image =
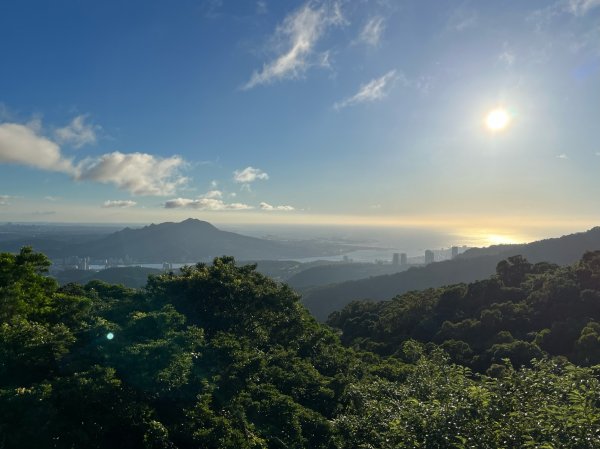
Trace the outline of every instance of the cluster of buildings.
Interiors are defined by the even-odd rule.
[[[452,246],[449,251],[449,255],[447,250],[438,251],[437,261],[452,259],[456,258],[459,255],[460,249],[458,246]],[[406,253],[394,253],[392,257],[392,265],[404,267],[408,265],[408,258]],[[436,252],[428,249],[424,253],[424,264],[427,265],[436,261]],[[467,249],[467,247],[462,247],[463,251]]]

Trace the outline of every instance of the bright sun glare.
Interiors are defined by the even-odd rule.
[[[497,108],[491,111],[486,115],[485,123],[488,129],[495,132],[503,130],[510,124],[511,118],[509,114],[505,109],[501,108]]]

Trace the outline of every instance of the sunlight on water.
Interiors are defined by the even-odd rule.
[[[106,337],[108,340],[112,340],[114,338],[114,334],[111,332],[109,332],[106,336]]]

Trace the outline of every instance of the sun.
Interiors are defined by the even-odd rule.
[[[507,110],[503,108],[497,108],[490,111],[487,115],[485,119],[485,124],[487,128],[491,131],[496,132],[501,131],[507,128],[511,121],[511,117]]]

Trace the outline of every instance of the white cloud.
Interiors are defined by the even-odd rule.
[[[561,154],[556,156],[557,158],[562,159],[564,160],[569,159],[568,155],[564,153]]]
[[[172,194],[188,180],[178,172],[185,164],[182,158],[176,156],[161,158],[146,153],[126,153],[116,152],[105,154],[95,158],[87,158],[75,164],[72,160],[64,157],[58,144],[40,134],[41,124],[37,120],[26,125],[11,123],[0,124],[0,163],[18,164],[45,170],[65,173],[77,180],[87,180],[112,184],[133,194],[164,196]]]
[[[50,196],[45,196],[44,199],[51,202],[55,202],[60,200],[61,199],[60,197]]]
[[[179,170],[184,164],[183,159],[177,156],[166,158],[160,158],[144,153],[132,153],[126,154],[119,152],[105,154],[95,159],[88,159],[79,164],[76,179],[81,180],[89,180],[116,185],[120,189],[126,190],[136,195],[147,195],[164,196],[173,194],[179,186],[187,182],[187,178],[180,175]]]
[[[253,207],[242,203],[226,203],[222,200],[223,192],[216,190],[211,190],[195,199],[181,198],[176,198],[169,200],[164,203],[164,207],[168,209],[181,208],[189,208],[193,209],[215,211],[238,210],[244,210],[253,209]]]
[[[315,6],[315,2],[309,2],[286,17],[277,28],[273,39],[275,46],[279,51],[279,55],[273,60],[264,64],[261,70],[255,71],[243,89],[250,89],[259,85],[268,84],[276,80],[297,78],[303,75],[310,66],[315,65],[314,56],[314,47],[329,26],[344,23],[344,21],[339,4]]]
[[[287,205],[274,206],[269,204],[265,202],[261,202],[259,205],[260,209],[266,211],[294,211],[295,209],[293,206]]]
[[[79,115],[72,120],[67,126],[55,130],[56,141],[62,144],[69,144],[76,148],[80,148],[85,145],[96,143],[97,138],[96,135],[97,126],[92,125],[85,123],[86,115]]]
[[[235,170],[233,174],[234,182],[247,184],[253,182],[257,180],[269,180],[269,175],[265,172],[257,168],[249,166],[242,170]]]
[[[600,0],[568,0],[566,6],[568,11],[577,16],[582,16],[586,14],[591,10],[595,8],[600,6]]]
[[[600,152],[596,152],[596,154],[595,152],[596,156],[600,156]]]
[[[372,18],[366,23],[359,36],[358,41],[373,46],[377,46],[385,29],[385,21],[383,17],[378,16]]]
[[[179,208],[189,208],[201,210],[217,211],[238,210],[247,210],[252,209],[252,206],[240,203],[225,203],[220,199],[201,197],[197,199],[177,198],[166,201],[164,207],[168,209]]]
[[[23,125],[14,123],[6,123],[0,124],[0,163],[10,163],[28,166],[50,171],[54,171],[74,174],[76,170],[71,161],[62,156],[59,145],[43,136],[39,135],[39,123],[35,122],[27,125]]]
[[[10,204],[9,201],[12,197],[8,195],[0,195],[0,206],[8,205]]]
[[[334,109],[339,109],[361,103],[367,102],[371,102],[383,99],[388,93],[389,85],[399,78],[396,75],[396,70],[392,70],[381,77],[372,80],[361,86],[358,92],[354,95],[339,102],[334,104]]]
[[[211,190],[202,196],[205,198],[210,198],[215,199],[222,198],[223,194],[221,191],[217,190]]]
[[[135,206],[137,204],[135,201],[129,200],[108,200],[103,203],[102,208],[126,208]]]

